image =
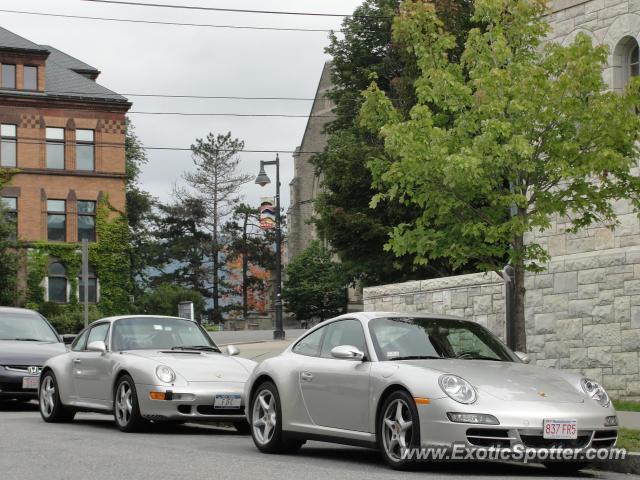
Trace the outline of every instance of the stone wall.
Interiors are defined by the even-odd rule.
[[[505,310],[504,283],[501,277],[494,273],[481,273],[398,284],[364,288],[364,311],[383,311],[412,313],[417,312],[453,315],[473,320],[487,327],[501,338],[505,338]]]

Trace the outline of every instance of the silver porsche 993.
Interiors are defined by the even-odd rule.
[[[357,313],[331,319],[313,328],[278,356],[264,361],[253,371],[246,385],[247,415],[255,445],[263,452],[293,452],[309,439],[378,448],[391,468],[406,468],[414,459],[403,454],[407,449],[440,447],[445,448],[462,443],[465,448],[478,447],[512,448],[517,444],[529,448],[610,448],[616,443],[618,418],[605,390],[593,380],[571,372],[528,365],[526,355],[514,353],[489,331],[477,323],[453,317],[388,313]],[[547,467],[558,470],[576,470],[585,466],[579,462],[546,462]]]
[[[39,403],[41,416],[47,422],[71,421],[77,411],[92,411],[113,414],[118,428],[124,432],[136,431],[148,421],[165,422],[225,421],[233,423],[237,430],[248,433],[248,427],[244,415],[243,385],[256,364],[252,361],[231,356],[239,351],[230,346],[224,354],[200,325],[193,321],[180,318],[153,316],[123,316],[98,320],[80,333],[67,353],[50,359],[43,366],[39,384]]]

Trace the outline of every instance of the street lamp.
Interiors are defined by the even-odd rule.
[[[275,329],[273,333],[274,340],[282,340],[286,337],[283,327],[283,309],[281,293],[282,279],[282,265],[281,238],[282,234],[281,227],[280,202],[280,185],[279,156],[277,153],[275,161],[261,161],[259,173],[254,182],[262,187],[271,183],[270,179],[265,170],[265,166],[276,165],[276,284],[274,293],[275,297],[274,305],[275,309]]]

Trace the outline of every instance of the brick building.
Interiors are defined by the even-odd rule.
[[[16,224],[16,238],[23,246],[38,241],[74,243],[86,238],[96,242],[96,206],[101,196],[106,196],[114,209],[123,212],[125,207],[125,115],[131,105],[127,99],[95,83],[100,71],[52,47],[39,45],[0,27],[0,168],[16,168],[18,172],[0,194],[10,217]],[[68,303],[71,294],[65,266],[51,258],[45,285],[45,301]],[[90,298],[96,303],[98,294],[98,281],[93,277],[90,281]]]

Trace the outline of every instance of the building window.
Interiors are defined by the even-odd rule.
[[[0,200],[3,207],[5,211],[5,217],[7,222],[12,228],[11,232],[8,239],[13,241],[17,240],[17,198],[13,197],[2,197]]]
[[[16,65],[6,64],[2,64],[2,88],[15,89],[16,87]]]
[[[95,242],[96,238],[96,223],[95,219],[96,211],[96,201],[77,201],[78,223],[78,241],[81,241],[86,238],[89,242]]]
[[[96,276],[95,271],[91,266],[89,266],[88,277],[88,303],[98,303],[98,280]],[[78,294],[78,298],[80,302],[84,302],[84,283],[81,274],[78,279],[78,283],[79,289]]]
[[[24,66],[24,90],[38,90],[38,67],[34,66]]]
[[[76,169],[79,170],[94,171],[94,130],[84,130],[78,129],[76,132]]]
[[[59,261],[54,261],[49,264],[47,284],[47,294],[49,302],[60,303],[68,303],[68,295],[66,269]]]
[[[17,132],[16,125],[6,124],[2,124],[0,127],[0,138],[1,142],[0,153],[0,167],[16,167],[17,149]]]
[[[47,221],[48,231],[48,241],[66,241],[66,200],[48,200],[47,205],[48,217]]]
[[[65,165],[65,153],[64,132],[64,128],[54,128],[46,127],[46,167],[52,169],[64,169]]]
[[[628,62],[629,68],[629,81],[633,77],[640,76],[640,54],[638,42],[634,41],[630,50]]]

